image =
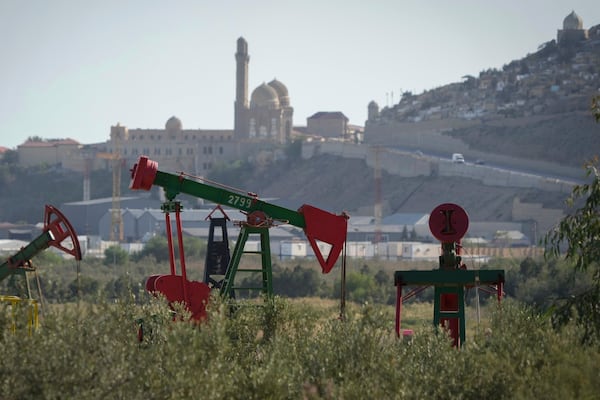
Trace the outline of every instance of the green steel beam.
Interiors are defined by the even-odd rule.
[[[209,185],[193,180],[182,178],[181,176],[157,171],[153,184],[164,188],[165,192],[167,198],[172,200],[177,194],[182,193],[205,199],[215,203],[233,208],[249,213],[255,211],[261,211],[273,219],[283,221],[300,228],[305,228],[305,220],[303,215],[297,211],[289,209],[262,201],[251,195],[245,195],[240,193]]]
[[[45,231],[27,245],[0,265],[0,281],[12,274],[24,272],[21,268],[14,268],[10,265],[21,265],[26,262],[27,262],[37,254],[49,247],[49,243],[53,240],[52,234],[49,231]]]
[[[406,286],[426,286],[430,285],[447,286],[485,284],[495,284],[504,282],[504,270],[463,270],[459,269],[451,270],[435,269],[437,270],[419,271],[396,271],[394,275],[394,282],[395,286],[401,285]]]

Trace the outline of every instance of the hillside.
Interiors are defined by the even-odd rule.
[[[589,111],[546,115],[541,118],[521,118],[510,121],[502,120],[488,121],[476,126],[454,129],[448,135],[459,138],[472,148],[485,152],[504,154],[519,158],[527,158],[546,161],[574,167],[581,167],[584,161],[589,160],[600,151],[600,125],[597,124]]]
[[[82,201],[83,191],[83,175],[79,173],[58,168],[52,168],[44,166],[24,168],[9,164],[0,164],[0,185],[2,192],[0,196],[0,222],[23,223],[33,224],[43,221],[44,205],[49,204],[59,207],[66,202]],[[110,197],[112,192],[112,173],[108,171],[94,171],[91,176],[92,186],[92,199]],[[128,173],[124,172],[122,179],[122,187],[121,192],[126,196],[129,180]]]
[[[351,214],[372,215],[375,199],[374,171],[361,160],[329,156],[320,156],[307,160],[281,161],[271,165],[256,168],[253,173],[242,176],[228,173],[229,178],[217,173],[211,178],[243,189],[258,193],[261,198],[273,198],[275,203],[294,209],[305,203],[311,204],[333,212],[347,211]],[[517,196],[524,202],[539,202],[550,208],[562,208],[566,196],[562,194],[514,188],[488,187],[472,179],[428,177],[404,178],[383,173],[381,185],[384,215],[395,213],[429,212],[440,203],[453,202],[461,205],[467,210],[472,220],[511,221],[512,200]]]
[[[309,160],[293,157],[266,165],[256,165],[245,163],[231,165],[226,169],[217,170],[210,178],[218,182],[258,194],[261,198],[294,210],[307,203],[335,213],[346,211],[353,215],[373,215],[375,196],[374,171],[361,160],[322,155]],[[510,221],[513,198],[518,197],[525,202],[539,202],[550,208],[564,208],[565,194],[513,188],[491,187],[471,179],[428,177],[403,178],[390,175],[383,170],[381,187],[384,216],[394,213],[427,213],[442,202],[453,202],[465,207],[473,221]],[[65,202],[80,201],[82,193],[82,175],[75,173],[48,169],[32,170],[10,169],[5,166],[1,181],[4,193],[0,197],[0,222],[38,223],[42,220],[44,203],[59,206]],[[93,185],[92,198],[111,197],[111,175],[109,171],[96,171],[92,177]],[[124,197],[135,194],[128,189],[129,176],[124,172],[121,191]]]
[[[520,59],[508,62],[502,69],[490,69],[480,72],[479,77],[465,76],[462,82],[449,84],[417,95],[406,91],[398,103],[380,110],[376,104],[370,104],[370,115],[365,127],[365,142],[382,145],[416,146],[410,139],[418,134],[424,137],[419,143],[423,149],[428,149],[427,134],[435,132],[460,140],[463,147],[483,152],[550,162],[578,168],[600,150],[600,126],[596,124],[591,112],[592,98],[598,96],[600,87],[600,24],[589,29],[589,39],[567,44],[558,44],[554,39],[539,46],[539,50]]]

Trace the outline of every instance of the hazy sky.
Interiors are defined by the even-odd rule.
[[[368,103],[373,99],[382,107],[398,101],[401,90],[418,93],[460,80],[466,74],[477,76],[482,69],[497,68],[536,51],[539,45],[555,38],[564,18],[573,10],[582,18],[586,29],[600,23],[599,0],[493,0],[411,1],[317,0],[237,0],[206,1],[202,0],[97,0],[0,0],[0,80],[0,146],[15,148],[30,136],[49,138],[73,138],[82,143],[102,142],[109,138],[110,126],[119,123],[130,128],[163,128],[167,119],[174,115],[181,119],[184,129],[232,129],[235,91],[235,61],[236,41],[241,35],[247,40],[249,48],[249,92],[261,84],[276,78],[287,86],[294,111],[294,125],[306,125],[306,118],[319,111],[342,111],[352,124],[364,125]]]

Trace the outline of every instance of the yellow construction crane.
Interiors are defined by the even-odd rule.
[[[122,242],[124,241],[124,229],[120,203],[121,195],[120,191],[121,185],[121,169],[123,162],[121,155],[121,149],[122,129],[118,128],[125,128],[118,125],[111,130],[112,153],[96,153],[96,158],[110,160],[112,168],[112,198],[111,221],[110,240]]]

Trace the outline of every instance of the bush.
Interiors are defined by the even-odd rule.
[[[330,399],[399,398],[413,399],[482,398],[510,399],[547,398],[594,398],[600,390],[597,366],[600,362],[600,349],[581,346],[578,341],[579,327],[569,324],[558,333],[552,329],[550,321],[532,309],[508,302],[494,314],[490,331],[471,340],[460,350],[451,347],[449,337],[429,325],[418,329],[410,341],[398,340],[393,331],[393,314],[390,309],[375,305],[351,306],[344,321],[339,320],[332,309],[296,303],[276,298],[271,307],[259,307],[254,303],[242,303],[231,316],[228,305],[214,298],[209,307],[209,320],[198,325],[173,321],[173,314],[161,299],[147,298],[144,306],[137,306],[126,299],[107,303],[56,306],[44,316],[41,327],[33,336],[2,331],[3,356],[0,360],[0,398],[39,399],[172,399],[205,398],[215,399],[316,398]],[[137,340],[138,320],[143,320],[147,333],[141,343]],[[186,313],[178,309],[180,317]]]

